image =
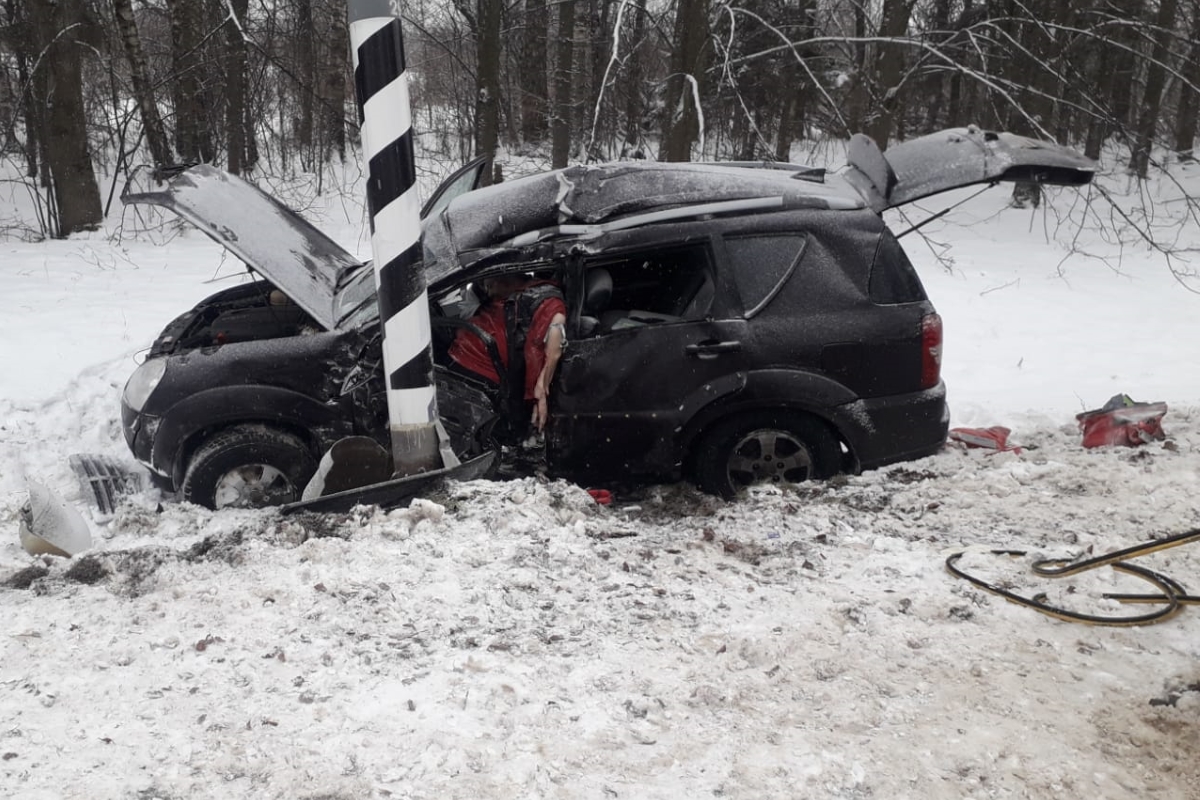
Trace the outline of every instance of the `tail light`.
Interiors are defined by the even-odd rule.
[[[924,316],[921,323],[922,353],[921,381],[920,385],[922,389],[932,388],[939,382],[943,342],[943,326],[939,314],[931,313]]]

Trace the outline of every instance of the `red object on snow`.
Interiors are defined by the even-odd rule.
[[[1021,447],[1012,447],[1008,445],[1008,437],[1011,433],[1011,429],[1001,426],[993,426],[986,428],[954,428],[949,431],[948,436],[952,440],[960,442],[972,448],[984,448],[999,451],[1021,452]]]
[[[1166,438],[1161,422],[1167,410],[1166,402],[1144,403],[1135,402],[1123,394],[1111,399],[1103,408],[1081,413],[1075,417],[1083,436],[1082,444],[1086,449],[1104,446],[1137,446],[1153,441],[1160,441]]]
[[[603,489],[587,489],[588,494],[592,496],[596,503],[603,505],[610,505],[613,501],[613,496],[611,491]]]

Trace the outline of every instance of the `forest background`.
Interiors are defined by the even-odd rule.
[[[1169,158],[1191,159],[1200,105],[1200,0],[736,0],[407,0],[402,3],[416,132],[426,168],[445,171],[477,154],[501,154],[494,180],[526,163],[557,166],[618,158],[788,160],[796,142],[817,146],[864,131],[882,146],[948,126],[978,124],[1069,144],[1096,158],[1106,152],[1137,182]],[[356,163],[358,124],[344,2],[321,0],[0,0],[0,155],[7,163],[0,175],[21,185],[33,202],[0,217],[0,234],[25,239],[62,237],[100,225],[128,171],[137,165],[209,162],[250,175],[335,174],[327,168]],[[1104,212],[1171,256],[1171,243],[1128,215],[1146,212],[1119,206]]]

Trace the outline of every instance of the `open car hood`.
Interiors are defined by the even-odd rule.
[[[346,272],[361,266],[361,262],[297,214],[247,181],[207,164],[201,164],[190,168],[145,191],[132,191],[128,185],[122,195],[123,203],[158,205],[172,210],[227,248],[286,294],[328,331],[336,325],[334,309],[335,292]]]
[[[949,129],[900,143],[882,152],[871,138],[859,133],[851,138],[847,156],[847,169],[841,174],[866,200],[871,207],[878,212],[941,192],[975,184],[1003,181],[1024,181],[1057,185],[1081,185],[1091,182],[1097,163],[1069,148],[1008,133],[983,130],[973,127]]]

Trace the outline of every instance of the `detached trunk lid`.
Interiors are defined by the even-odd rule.
[[[860,134],[853,135],[848,150],[845,178],[877,212],[946,191],[975,184],[1003,181],[1024,181],[1047,184],[1075,186],[1087,184],[1095,174],[1097,163],[1070,148],[1005,132],[987,131],[973,127],[946,130],[903,142],[881,152],[871,137]]]
[[[158,205],[172,210],[228,249],[286,294],[327,331],[336,328],[335,293],[348,272],[362,266],[361,262],[296,213],[245,180],[207,164],[189,168],[148,191],[131,191],[128,186],[122,197],[123,203]]]

